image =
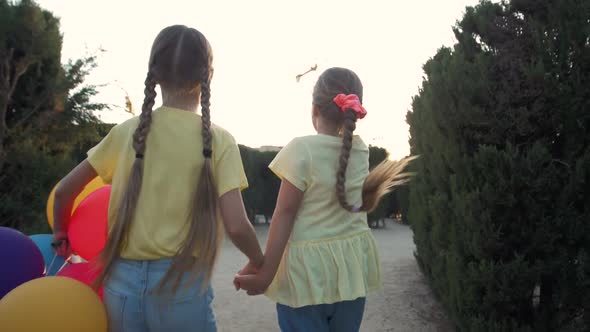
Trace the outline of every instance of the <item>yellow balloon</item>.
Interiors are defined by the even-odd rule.
[[[106,310],[98,295],[88,286],[76,280],[65,277],[43,277],[24,283],[7,294],[0,300],[0,326],[3,331],[56,331],[65,332],[69,331],[106,332],[108,324]]]
[[[83,190],[77,197],[74,202],[71,213],[73,213],[82,200],[90,194],[100,188],[106,185],[99,176],[97,177],[87,184]],[[50,226],[53,230],[54,218],[54,197],[56,188],[59,186],[59,182],[55,185],[50,194],[47,202],[46,211],[47,219]]]

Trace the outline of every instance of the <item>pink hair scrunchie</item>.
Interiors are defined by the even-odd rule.
[[[355,94],[346,95],[344,94],[338,94],[333,100],[338,107],[344,112],[348,109],[352,109],[356,115],[357,119],[363,119],[367,114],[367,112],[360,102],[359,97]]]

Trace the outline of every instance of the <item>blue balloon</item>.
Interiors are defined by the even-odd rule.
[[[9,292],[20,285],[26,282],[43,276],[44,270],[44,263],[42,254],[33,241],[25,235],[13,229],[4,227],[0,227],[0,299]]]
[[[56,275],[58,271],[65,261],[65,258],[61,256],[57,256],[51,245],[54,237],[50,234],[38,234],[36,235],[31,235],[30,237],[39,249],[43,257],[45,266],[46,276],[52,276]]]

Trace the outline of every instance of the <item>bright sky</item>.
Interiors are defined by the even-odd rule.
[[[314,133],[310,118],[312,88],[319,74],[329,67],[337,66],[350,68],[358,74],[364,85],[364,105],[368,112],[367,117],[358,123],[357,132],[367,143],[387,148],[393,159],[409,154],[408,139],[409,135],[405,117],[411,106],[411,98],[417,94],[423,77],[422,65],[443,45],[451,46],[454,41],[451,27],[461,18],[466,6],[477,4],[478,0],[426,0],[400,1],[374,0],[353,1],[315,0],[281,1],[272,0],[222,1],[169,0],[165,1],[113,0],[37,0],[39,4],[61,18],[61,27],[64,35],[63,60],[79,57],[100,47],[107,51],[100,56],[98,66],[90,77],[90,83],[106,84],[97,100],[121,106],[99,114],[106,122],[120,122],[131,117],[120,108],[124,105],[124,89],[128,91],[135,108],[139,110],[143,99],[143,87],[151,43],[161,29],[171,24],[184,24],[200,30],[209,40],[213,48],[215,73],[212,83],[212,121],[232,132],[239,143],[254,147],[285,144],[294,137]],[[294,77],[317,63],[318,71],[304,76],[298,84]]]

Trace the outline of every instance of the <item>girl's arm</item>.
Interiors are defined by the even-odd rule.
[[[65,256],[69,255],[69,246],[67,242],[67,225],[71,216],[72,207],[75,199],[89,182],[93,180],[98,174],[86,159],[77,166],[64,178],[60,182],[55,192],[54,203],[54,225],[53,227],[54,241],[57,244],[56,251],[58,255]]]
[[[256,268],[262,265],[264,258],[261,248],[251,223],[246,214],[241,193],[237,188],[222,195],[220,199],[220,210],[226,232],[234,245],[248,257],[250,261]]]
[[[259,273],[252,275],[238,275],[235,279],[235,284],[241,288],[246,290],[251,294],[258,294],[266,290],[272,281],[277,271],[283,255],[284,250],[292,232],[294,221],[300,207],[304,193],[284,178],[281,183],[276,206],[271,223],[268,240],[266,246],[264,263]]]

